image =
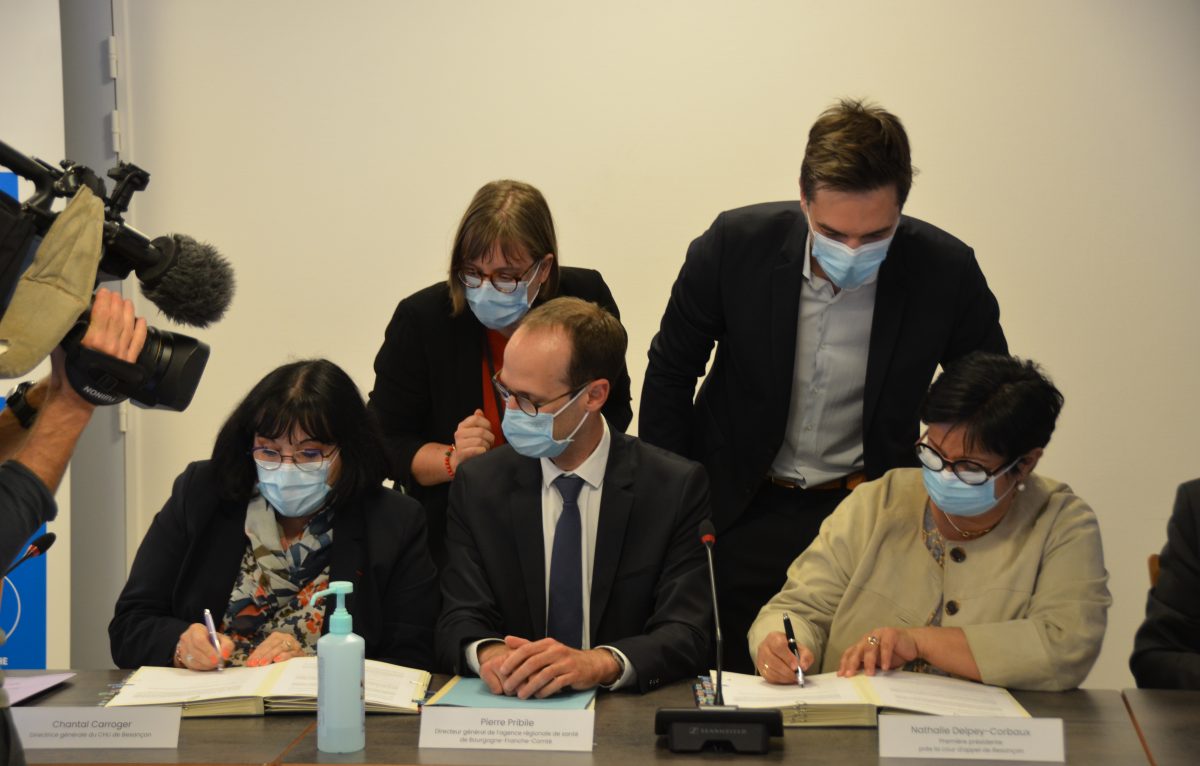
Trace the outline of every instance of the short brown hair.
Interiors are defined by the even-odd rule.
[[[616,317],[598,304],[573,297],[561,297],[549,301],[530,311],[520,323],[522,329],[548,329],[561,328],[569,338],[571,346],[571,358],[568,367],[568,384],[573,390],[594,380],[603,378],[614,384],[624,369],[627,344],[627,331]]]
[[[812,127],[801,168],[800,183],[806,199],[811,200],[818,187],[850,192],[864,192],[895,184],[899,206],[903,206],[911,189],[913,174],[909,141],[900,119],[878,106],[859,100],[843,99],[820,114]]]
[[[486,256],[493,247],[498,245],[505,260],[511,262],[523,253],[537,260],[549,253],[556,254],[550,265],[550,272],[538,295],[538,299],[548,299],[557,294],[559,275],[556,236],[551,213],[541,192],[529,184],[512,180],[500,180],[487,183],[477,191],[462,218],[454,240],[448,276],[448,285],[452,301],[452,316],[460,315],[466,306],[464,287],[457,276],[467,264]]]

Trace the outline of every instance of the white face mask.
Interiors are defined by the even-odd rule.
[[[319,509],[331,489],[327,482],[330,467],[327,462],[316,470],[301,470],[293,464],[282,464],[271,470],[265,469],[260,465],[256,466],[259,480],[258,489],[270,505],[282,516],[293,518],[305,517]]]
[[[845,290],[853,290],[875,279],[894,237],[895,233],[881,240],[864,244],[857,248],[853,248],[819,233],[810,227],[813,238],[812,247],[812,257],[817,261],[828,278],[839,288]]]

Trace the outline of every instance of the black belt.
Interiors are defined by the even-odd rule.
[[[858,471],[836,479],[830,480],[814,486],[805,486],[796,480],[772,476],[767,477],[768,481],[776,486],[786,489],[812,491],[837,490],[852,490],[865,480],[864,472]]]

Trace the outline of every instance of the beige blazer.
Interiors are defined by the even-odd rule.
[[[1100,652],[1110,600],[1097,521],[1091,509],[1064,484],[1032,474],[1002,520],[990,533],[974,541],[948,542],[944,567],[937,564],[921,539],[926,498],[920,469],[905,468],[892,470],[878,480],[860,485],[823,523],[816,541],[790,565],[786,586],[762,608],[748,635],[752,657],[769,632],[782,630],[783,613],[791,614],[798,642],[810,648],[822,673],[836,670],[843,651],[876,627],[926,626],[942,597],[946,601],[941,626],[962,628],[985,683],[1030,690],[1066,690],[1080,685]]]

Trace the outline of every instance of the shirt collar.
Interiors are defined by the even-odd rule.
[[[814,234],[810,228],[806,238],[804,253],[802,275],[805,281],[814,289],[819,291],[824,287],[828,286],[832,291],[832,282],[826,278],[822,278],[814,273],[812,267],[812,251],[814,239]]]
[[[601,418],[603,429],[601,439],[597,446],[584,462],[571,471],[563,471],[549,458],[540,458],[542,471],[543,487],[548,489],[557,477],[567,473],[578,476],[584,480],[591,488],[598,489],[602,486],[609,455],[611,442],[611,435],[605,418],[599,413],[594,414]]]

